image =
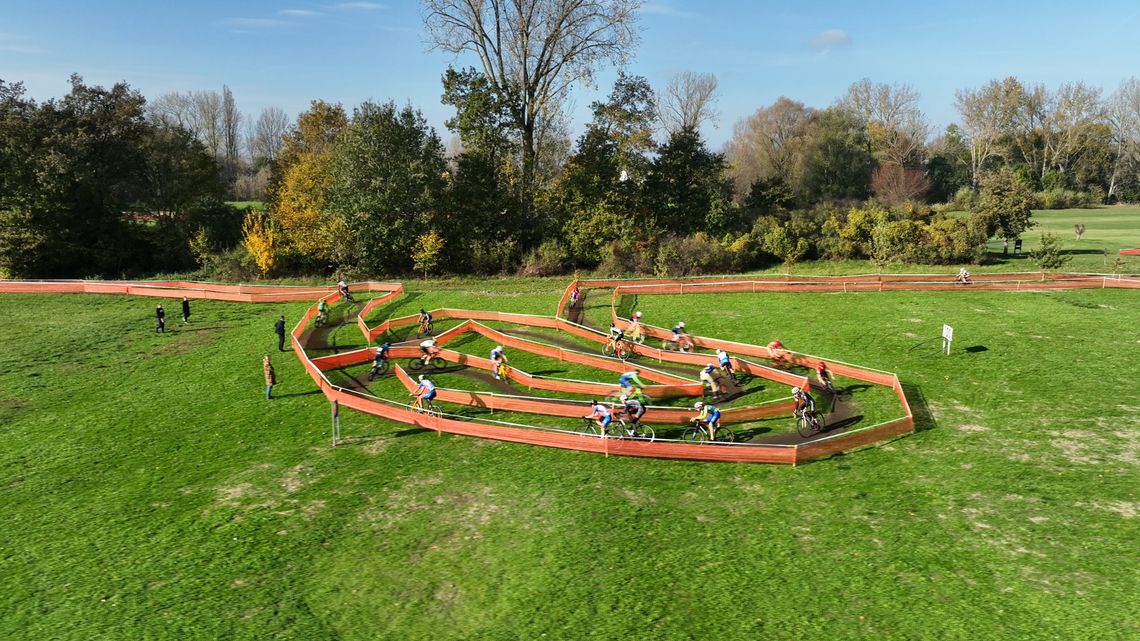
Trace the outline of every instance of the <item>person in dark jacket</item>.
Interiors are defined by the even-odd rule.
[[[185,296],[182,300],[182,312],[183,320],[184,324],[188,322],[190,314],[190,304],[188,298]]]
[[[275,328],[278,338],[278,347],[279,351],[284,351],[285,335],[285,316],[282,314],[275,324]]]
[[[155,332],[159,332],[164,333],[165,329],[165,313],[162,305],[160,303],[156,308],[156,317],[157,323]]]
[[[271,400],[272,389],[276,382],[276,378],[275,371],[271,363],[269,355],[265,355],[263,359],[263,366],[266,384],[266,399]]]

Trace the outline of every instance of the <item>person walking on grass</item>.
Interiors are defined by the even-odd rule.
[[[275,331],[278,337],[278,350],[282,352],[284,351],[285,335],[285,316],[281,315],[275,324]]]
[[[157,323],[155,331],[161,333],[165,333],[165,313],[162,305],[160,303],[156,308],[156,317]]]
[[[275,371],[272,365],[269,355],[265,355],[263,359],[263,364],[266,386],[266,400],[273,400],[271,395],[273,386],[276,384],[276,378]]]
[[[190,310],[190,304],[188,298],[184,297],[182,300],[182,311],[183,321],[185,325],[189,322]]]

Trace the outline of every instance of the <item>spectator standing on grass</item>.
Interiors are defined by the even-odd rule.
[[[281,315],[275,324],[275,331],[278,337],[278,350],[284,352],[285,334],[285,316]]]
[[[190,304],[188,298],[184,297],[182,300],[182,312],[183,320],[184,324],[188,323],[190,314]]]
[[[275,371],[272,365],[269,355],[265,355],[263,359],[263,366],[266,384],[266,400],[272,400],[271,392],[273,387],[276,383],[276,378]]]
[[[165,329],[165,313],[162,305],[160,303],[156,308],[156,317],[157,323],[156,328],[156,332],[164,333]]]

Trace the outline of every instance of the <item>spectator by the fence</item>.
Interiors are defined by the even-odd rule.
[[[190,314],[190,304],[188,298],[184,297],[182,300],[182,312],[183,320],[184,324],[188,322]]]
[[[285,316],[282,314],[275,324],[275,331],[278,337],[278,347],[279,351],[284,351],[285,335]]]
[[[272,389],[276,382],[276,378],[275,371],[272,365],[269,355],[265,355],[263,359],[263,364],[266,386],[266,399],[271,400]]]
[[[158,332],[164,333],[165,329],[165,312],[162,305],[160,304],[156,306],[156,317],[157,323],[155,331]]]

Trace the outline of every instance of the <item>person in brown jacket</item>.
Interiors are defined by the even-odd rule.
[[[271,395],[272,389],[276,382],[276,378],[275,371],[271,363],[269,355],[265,355],[263,359],[263,363],[266,385],[266,399],[271,401],[272,397]]]

